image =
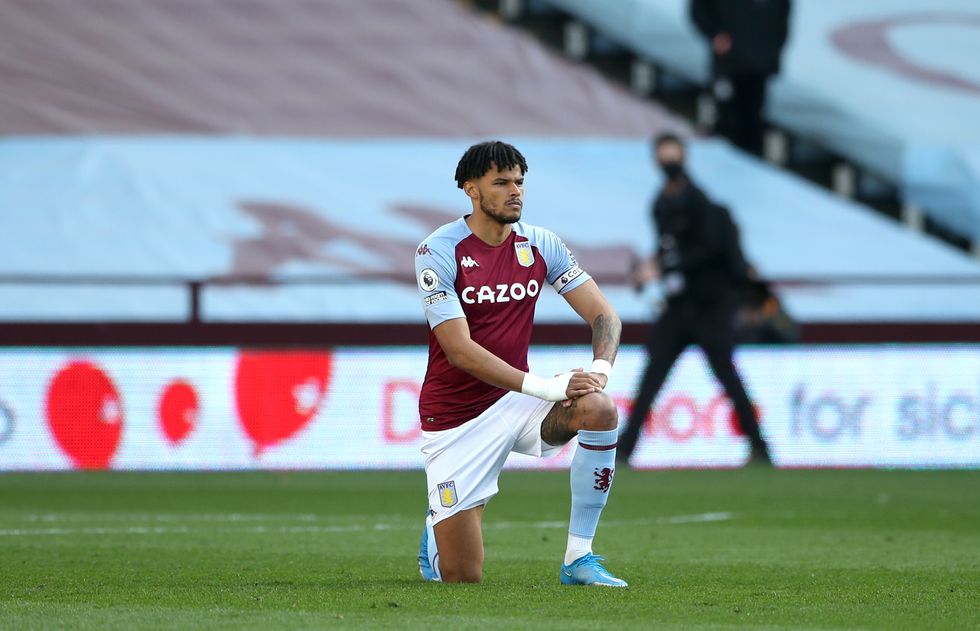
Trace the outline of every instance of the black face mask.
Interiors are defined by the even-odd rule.
[[[660,164],[661,169],[668,180],[673,181],[678,179],[684,175],[684,167],[682,162],[665,162]]]

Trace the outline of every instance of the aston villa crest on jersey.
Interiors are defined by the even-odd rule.
[[[531,267],[534,263],[534,256],[531,243],[527,241],[515,242],[514,246],[519,264],[524,267]]]

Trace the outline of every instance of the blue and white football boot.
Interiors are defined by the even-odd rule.
[[[603,557],[588,553],[568,565],[562,565],[560,572],[560,582],[564,585],[594,585],[612,587],[628,587],[627,583],[623,580],[613,576],[602,565]]]
[[[420,573],[424,581],[441,582],[441,576],[438,569],[438,551],[435,544],[435,539],[431,522],[431,510],[427,513],[421,537],[418,561]]]

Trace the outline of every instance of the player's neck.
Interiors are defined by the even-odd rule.
[[[512,224],[500,222],[479,211],[475,211],[465,219],[465,220],[471,231],[482,241],[492,246],[499,246],[509,237],[512,230]]]

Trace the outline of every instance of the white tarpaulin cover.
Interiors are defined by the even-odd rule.
[[[93,0],[85,2],[0,0],[0,275],[128,275],[140,277],[206,279],[245,275],[270,278],[322,275],[341,278],[344,284],[205,288],[201,306],[204,320],[422,322],[411,273],[413,249],[432,229],[469,211],[452,178],[457,159],[471,142],[499,136],[515,142],[530,160],[525,218],[562,235],[628,320],[646,321],[650,300],[634,295],[625,278],[633,256],[647,256],[653,245],[649,203],[660,181],[650,164],[649,137],[667,128],[687,132],[683,122],[579,65],[571,65],[530,38],[448,0]],[[766,277],[803,279],[784,291],[792,314],[806,321],[965,321],[980,319],[980,285],[936,283],[935,278],[977,275],[978,265],[938,243],[908,234],[852,205],[715,142],[693,140],[691,173],[714,197],[731,207],[742,228],[747,253]],[[0,283],[0,320],[185,321],[190,313],[185,286],[101,286],[96,280],[91,285]],[[547,291],[538,312],[541,321],[571,321],[577,316]],[[882,278],[878,285],[838,285],[822,279],[843,274]]]
[[[27,140],[0,144],[0,196],[6,209],[0,217],[0,268],[8,272],[206,278],[248,275],[262,278],[343,277],[344,284],[264,287],[213,287],[204,291],[203,315],[206,320],[423,322],[412,263],[416,247],[433,229],[470,211],[469,201],[451,179],[458,159],[470,141],[328,141],[124,138]],[[976,278],[980,265],[936,241],[925,239],[811,185],[740,154],[723,142],[699,141],[690,148],[690,172],[714,198],[730,207],[741,227],[746,253],[765,277],[801,279],[783,291],[791,312],[800,319],[823,321],[967,321],[980,319],[980,284],[942,284],[929,277]],[[632,255],[649,255],[654,244],[649,204],[662,176],[652,168],[647,140],[545,140],[512,138],[528,158],[524,220],[553,229],[597,279],[625,320],[645,321],[651,312],[647,297],[635,295],[626,278]],[[10,320],[187,319],[186,290],[173,287],[37,287],[0,284],[0,317]],[[542,293],[538,321],[571,322],[578,318],[551,290]],[[871,277],[870,285],[841,285],[821,279],[855,275]],[[912,283],[888,284],[888,280],[912,277]]]

